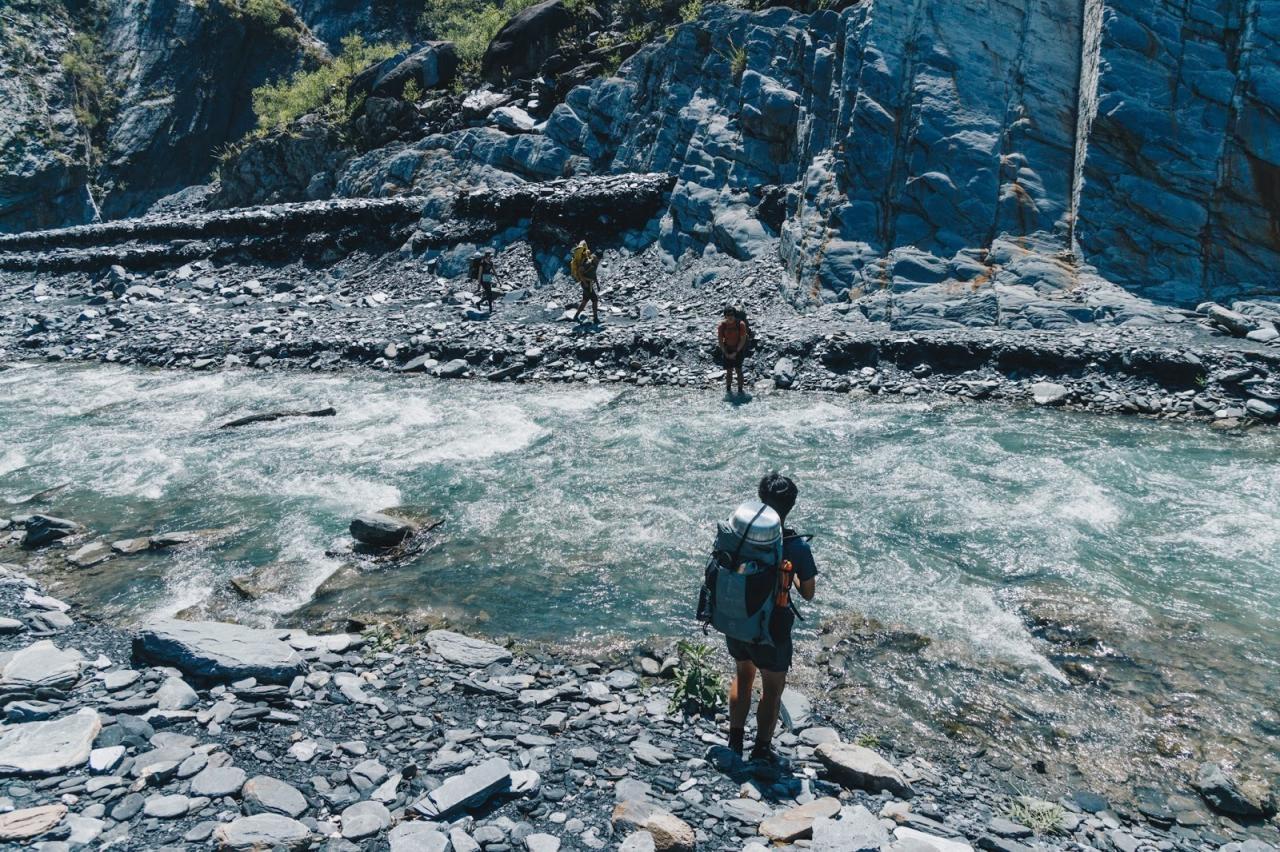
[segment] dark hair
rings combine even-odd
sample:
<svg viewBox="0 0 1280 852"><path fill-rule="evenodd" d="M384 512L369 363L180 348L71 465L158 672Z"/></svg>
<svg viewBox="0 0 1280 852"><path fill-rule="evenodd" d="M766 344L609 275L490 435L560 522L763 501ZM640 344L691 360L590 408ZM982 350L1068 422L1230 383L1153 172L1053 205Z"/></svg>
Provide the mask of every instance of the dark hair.
<svg viewBox="0 0 1280 852"><path fill-rule="evenodd" d="M788 477L774 471L764 476L761 480L758 487L758 494L760 501L776 511L781 518L785 519L794 506L798 495L798 490L794 482Z"/></svg>
<svg viewBox="0 0 1280 852"><path fill-rule="evenodd" d="M737 309L732 305L726 304L722 311L722 315L726 316L731 315L737 316Z"/></svg>

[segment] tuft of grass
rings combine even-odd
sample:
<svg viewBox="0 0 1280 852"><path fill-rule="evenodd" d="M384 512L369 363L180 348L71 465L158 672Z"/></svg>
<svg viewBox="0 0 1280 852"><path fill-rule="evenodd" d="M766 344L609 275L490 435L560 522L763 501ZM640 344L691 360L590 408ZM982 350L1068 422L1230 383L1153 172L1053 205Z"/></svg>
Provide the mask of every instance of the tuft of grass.
<svg viewBox="0 0 1280 852"><path fill-rule="evenodd" d="M669 712L675 713L690 707L697 712L714 712L725 701L725 686L719 674L714 668L713 649L705 644L681 641L677 646L680 661L675 672L675 689L670 702Z"/></svg>
<svg viewBox="0 0 1280 852"><path fill-rule="evenodd" d="M681 20L686 23L691 22L697 19L701 16L703 9L703 0L689 0L679 10Z"/></svg>
<svg viewBox="0 0 1280 852"><path fill-rule="evenodd" d="M1062 827L1066 813L1060 805L1027 797L1021 797L1011 802L1005 812L1005 816L1012 821L1030 828L1037 834L1049 834L1058 832Z"/></svg>
<svg viewBox="0 0 1280 852"><path fill-rule="evenodd" d="M872 733L864 733L857 738L856 743L859 746L870 749L876 749L880 746L880 741L878 736Z"/></svg>
<svg viewBox="0 0 1280 852"><path fill-rule="evenodd" d="M343 39L341 52L336 59L311 71L299 71L289 78L255 88L252 96L257 125L253 134L259 137L284 128L305 114L316 113L325 120L337 124L347 124L359 108L363 99L348 101L345 90L355 76L370 65L388 58L404 49L404 45L386 44L367 44L359 34L351 34Z"/></svg>

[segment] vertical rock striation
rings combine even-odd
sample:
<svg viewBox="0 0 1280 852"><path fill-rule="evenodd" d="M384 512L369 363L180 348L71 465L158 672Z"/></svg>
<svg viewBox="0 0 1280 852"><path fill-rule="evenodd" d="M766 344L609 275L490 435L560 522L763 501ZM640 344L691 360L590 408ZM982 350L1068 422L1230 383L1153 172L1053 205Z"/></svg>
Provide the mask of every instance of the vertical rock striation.
<svg viewBox="0 0 1280 852"><path fill-rule="evenodd" d="M1102 38L1097 110L1089 138L1078 226L1079 247L1102 274L1148 297L1177 303L1275 293L1280 289L1280 80L1280 4L1272 0L1191 0L1175 3L1140 0L1107 0Z"/></svg>

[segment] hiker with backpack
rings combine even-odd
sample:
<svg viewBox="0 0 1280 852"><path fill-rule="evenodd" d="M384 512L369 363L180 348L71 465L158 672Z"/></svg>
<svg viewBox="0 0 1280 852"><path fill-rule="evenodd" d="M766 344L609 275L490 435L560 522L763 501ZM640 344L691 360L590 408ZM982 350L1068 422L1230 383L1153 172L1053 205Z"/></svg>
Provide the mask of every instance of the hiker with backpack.
<svg viewBox="0 0 1280 852"><path fill-rule="evenodd" d="M476 283L482 301L487 303L487 307L489 314L493 312L495 273L492 250L486 249L475 253L472 257L471 272L472 278Z"/></svg>
<svg viewBox="0 0 1280 852"><path fill-rule="evenodd" d="M793 655L791 631L798 613L790 596L794 586L805 600L814 599L817 569L807 538L784 525L799 495L793 480L776 472L764 476L758 486L759 502L750 501L739 506L729 520L719 524L712 557L707 567L698 610L699 619L725 634L728 653L736 662L735 676L729 688L729 748L740 757L744 751L745 730L757 670L762 680L762 694L756 713L757 729L750 760L772 762L776 759L770 745L781 707L781 701Z"/></svg>
<svg viewBox="0 0 1280 852"><path fill-rule="evenodd" d="M743 362L749 335L749 327L739 316L739 312L733 305L725 305L722 314L722 320L717 327L717 342L725 367L726 393L731 395L733 378L736 372L739 397L744 394Z"/></svg>
<svg viewBox="0 0 1280 852"><path fill-rule="evenodd" d="M575 323L589 301L593 311L593 323L598 324L598 288L597 271L600 258L590 250L584 239L573 250L570 261L570 271L572 276L582 287L582 298L572 318Z"/></svg>

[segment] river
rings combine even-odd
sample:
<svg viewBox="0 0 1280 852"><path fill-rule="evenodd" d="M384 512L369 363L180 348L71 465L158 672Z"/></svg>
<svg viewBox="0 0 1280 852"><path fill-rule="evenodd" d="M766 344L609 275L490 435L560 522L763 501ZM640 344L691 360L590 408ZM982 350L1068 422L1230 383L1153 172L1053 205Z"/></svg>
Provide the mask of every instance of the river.
<svg viewBox="0 0 1280 852"><path fill-rule="evenodd" d="M580 648L691 633L695 589L714 525L772 468L793 476L801 489L793 525L811 535L820 573L818 599L806 607L800 649L810 683L883 720L890 737L925 728L1019 753L1051 750L1085 781L1133 785L1148 772L1219 757L1274 773L1280 686L1280 435L1272 431L1229 437L1201 427L993 405L775 394L731 406L716 393L621 386L518 386L346 373L150 372L120 367L22 364L0 374L0 500L11 501L67 482L45 509L78 520L112 541L153 530L231 528L212 545L124 557L72 573L34 560L67 595L120 623L182 611L260 623L292 623L357 612L393 617L446 616L465 629ZM346 568L347 524L356 512L408 505L442 519L436 543L406 563L356 572ZM218 424L253 411L328 406L338 414L218 430ZM253 602L236 595L228 580L267 565L274 589ZM889 626L857 628L862 616Z"/></svg>

